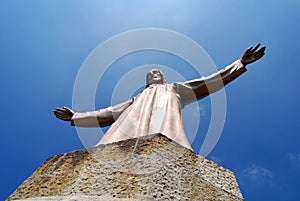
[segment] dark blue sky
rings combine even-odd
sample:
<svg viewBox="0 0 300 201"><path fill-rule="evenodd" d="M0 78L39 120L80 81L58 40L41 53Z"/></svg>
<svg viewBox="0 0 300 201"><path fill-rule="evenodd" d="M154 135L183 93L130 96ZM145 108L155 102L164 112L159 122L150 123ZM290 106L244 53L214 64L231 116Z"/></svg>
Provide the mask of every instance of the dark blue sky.
<svg viewBox="0 0 300 201"><path fill-rule="evenodd" d="M93 49L114 35L134 29L149 28L159 28L172 30L183 34L194 40L206 50L219 69L239 58L247 47L260 42L268 47L263 59L249 66L246 73L226 87L227 115L222 135L217 145L207 158L215 161L234 172L236 176L245 200L280 200L295 201L299 199L300 179L300 151L299 144L300 114L299 74L300 26L300 2L296 0L279 1L275 0L255 1L239 1L229 0L222 2L214 0L206 1L154 1L120 1L46 0L42 1L34 0L21 1L13 0L1 0L0 5L0 82L2 115L1 116L1 142L2 163L0 171L0 200L5 199L38 167L50 156L84 148L75 129L68 124L54 118L52 111L55 107L72 106L72 91L76 76L83 62ZM151 52L138 55L129 55L115 63L115 68L124 65L133 67L150 62L171 66L182 62L173 57L163 56L156 52ZM106 82L107 90L102 91L101 83L96 100L96 108L109 106L109 89L113 89L115 82ZM199 102L204 112L201 117L204 123L210 119L209 97ZM206 125L204 124L193 143L194 150L199 151Z"/></svg>

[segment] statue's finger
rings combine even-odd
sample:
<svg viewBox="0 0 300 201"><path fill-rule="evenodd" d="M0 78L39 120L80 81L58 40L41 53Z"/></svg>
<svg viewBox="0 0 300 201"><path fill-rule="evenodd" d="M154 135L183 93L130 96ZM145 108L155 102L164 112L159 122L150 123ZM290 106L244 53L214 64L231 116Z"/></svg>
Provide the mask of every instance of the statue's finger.
<svg viewBox="0 0 300 201"><path fill-rule="evenodd" d="M64 117L59 115L55 114L56 118L60 119L64 119Z"/></svg>
<svg viewBox="0 0 300 201"><path fill-rule="evenodd" d="M59 111L53 111L55 115L57 114L61 114L60 113Z"/></svg>
<svg viewBox="0 0 300 201"><path fill-rule="evenodd" d="M55 111L65 112L65 109L60 108L56 108Z"/></svg>
<svg viewBox="0 0 300 201"><path fill-rule="evenodd" d="M54 113L57 118L62 119L68 119L71 117L69 115L57 113Z"/></svg>
<svg viewBox="0 0 300 201"><path fill-rule="evenodd" d="M260 49L260 50L256 52L259 54L265 53L265 49Z"/></svg>
<svg viewBox="0 0 300 201"><path fill-rule="evenodd" d="M64 107L63 105L63 109L71 110L67 107L65 105Z"/></svg>
<svg viewBox="0 0 300 201"><path fill-rule="evenodd" d="M73 110L72 110L69 108L65 106L63 107L69 114L73 114L74 113Z"/></svg>
<svg viewBox="0 0 300 201"><path fill-rule="evenodd" d="M67 113L64 111L59 111L57 110L53 112L56 114L58 114L63 115Z"/></svg>
<svg viewBox="0 0 300 201"><path fill-rule="evenodd" d="M263 47L261 48L255 53L260 54L261 54L265 52L266 48L267 47Z"/></svg>
<svg viewBox="0 0 300 201"><path fill-rule="evenodd" d="M259 46L262 44L258 43L253 50L254 51L256 51L259 47Z"/></svg>
<svg viewBox="0 0 300 201"><path fill-rule="evenodd" d="M257 51L259 52L264 52L266 50L266 46L264 46Z"/></svg>
<svg viewBox="0 0 300 201"><path fill-rule="evenodd" d="M56 117L62 120L65 120L66 121L70 119L68 116L56 115L55 114Z"/></svg>
<svg viewBox="0 0 300 201"><path fill-rule="evenodd" d="M64 117L64 115L54 112L54 115L59 118L62 117Z"/></svg>
<svg viewBox="0 0 300 201"><path fill-rule="evenodd" d="M251 47L248 47L246 51L247 51L247 52L252 50L253 46L249 46Z"/></svg>

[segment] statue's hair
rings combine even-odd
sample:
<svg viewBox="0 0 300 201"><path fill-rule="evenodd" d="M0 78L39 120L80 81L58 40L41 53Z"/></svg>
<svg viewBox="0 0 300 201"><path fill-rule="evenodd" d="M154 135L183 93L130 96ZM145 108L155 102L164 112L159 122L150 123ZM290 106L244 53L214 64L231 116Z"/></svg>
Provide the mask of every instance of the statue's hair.
<svg viewBox="0 0 300 201"><path fill-rule="evenodd" d="M163 84L167 84L167 80L166 77L162 72L162 71L156 68L153 69L150 70L150 72L149 70L146 76L146 88L151 84L149 83L148 82L148 76L151 71L156 70L159 72L162 78L163 82Z"/></svg>

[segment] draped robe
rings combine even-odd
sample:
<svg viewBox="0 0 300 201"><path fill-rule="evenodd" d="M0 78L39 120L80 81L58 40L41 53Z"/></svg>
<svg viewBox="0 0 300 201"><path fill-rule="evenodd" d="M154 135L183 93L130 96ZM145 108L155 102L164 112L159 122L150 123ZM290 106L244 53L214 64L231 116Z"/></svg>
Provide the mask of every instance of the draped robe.
<svg viewBox="0 0 300 201"><path fill-rule="evenodd" d="M81 113L75 112L71 121L71 126L92 127L98 126L102 127L112 125L97 144L105 144L137 137L145 136L151 134L160 133L175 141L185 147L192 149L186 137L184 130L182 121L181 110L185 105L202 98L220 89L246 71L245 66L238 60L225 68L209 76L196 79L184 82L177 82L170 84L152 84L135 97L123 103L103 109L95 111Z"/></svg>

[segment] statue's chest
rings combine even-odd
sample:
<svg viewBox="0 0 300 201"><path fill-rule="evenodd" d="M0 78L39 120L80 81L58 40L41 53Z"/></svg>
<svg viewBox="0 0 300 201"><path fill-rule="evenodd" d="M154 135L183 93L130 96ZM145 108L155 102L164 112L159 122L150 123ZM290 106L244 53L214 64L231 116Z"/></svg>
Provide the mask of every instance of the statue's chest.
<svg viewBox="0 0 300 201"><path fill-rule="evenodd" d="M179 98L179 97L173 89L171 85L155 85L147 88L137 97L137 101L142 101L144 106L151 107L160 107L164 108L173 107L178 107L180 103Z"/></svg>

